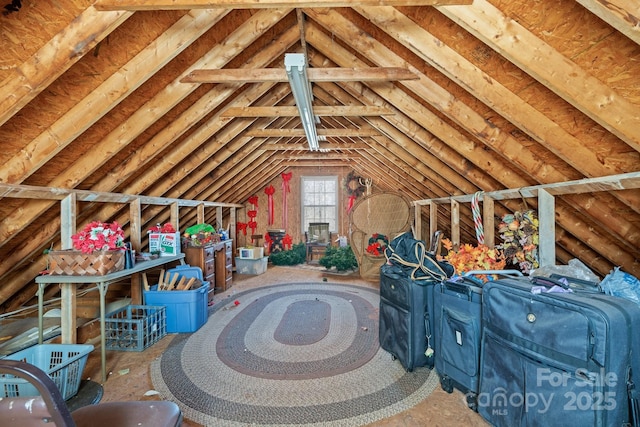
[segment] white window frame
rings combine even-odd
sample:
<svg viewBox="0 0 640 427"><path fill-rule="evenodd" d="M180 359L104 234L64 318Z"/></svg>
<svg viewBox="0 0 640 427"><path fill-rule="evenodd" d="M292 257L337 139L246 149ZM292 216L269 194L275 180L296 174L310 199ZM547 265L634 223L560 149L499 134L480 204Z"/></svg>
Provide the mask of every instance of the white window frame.
<svg viewBox="0 0 640 427"><path fill-rule="evenodd" d="M338 176L301 176L300 195L300 205L302 234L308 230L308 224L311 222L326 222L330 223L329 232L336 232L338 224L339 204L339 190L340 192ZM305 204L305 191L306 183L310 181L329 181L333 182L335 190L334 198L335 204L333 205L321 205ZM328 210L327 215L318 217L308 218L306 216L307 208L311 207L315 207ZM329 218L332 214L333 218Z"/></svg>

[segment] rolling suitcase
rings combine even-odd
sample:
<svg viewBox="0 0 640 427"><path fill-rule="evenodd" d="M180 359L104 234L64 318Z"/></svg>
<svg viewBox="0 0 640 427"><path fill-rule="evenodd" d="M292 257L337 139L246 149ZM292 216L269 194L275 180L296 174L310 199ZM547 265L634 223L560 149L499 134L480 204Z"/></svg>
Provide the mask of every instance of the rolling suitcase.
<svg viewBox="0 0 640 427"><path fill-rule="evenodd" d="M381 347L397 359L407 371L424 366L433 367L432 333L433 329L431 313L433 309L433 288L435 280L414 281L404 274L401 268L393 265L383 265L381 268L380 281L379 342Z"/></svg>
<svg viewBox="0 0 640 427"><path fill-rule="evenodd" d="M597 291L569 290L569 286L560 287L545 278L503 279L485 284L483 291L483 330L481 346L480 391L478 397L478 412L494 426L637 426L639 396L634 384L640 374L640 337L635 329L640 323L640 306L630 301L606 295Z"/></svg>
<svg viewBox="0 0 640 427"><path fill-rule="evenodd" d="M467 405L473 410L477 410L477 399L480 364L480 356L482 291L483 281L477 275L491 274L505 276L523 276L518 270L495 270L493 271L471 271L462 276L457 276L437 283L434 288L434 310L433 315L436 332L435 347L435 368L438 373L442 389L451 394L454 387L466 394Z"/></svg>

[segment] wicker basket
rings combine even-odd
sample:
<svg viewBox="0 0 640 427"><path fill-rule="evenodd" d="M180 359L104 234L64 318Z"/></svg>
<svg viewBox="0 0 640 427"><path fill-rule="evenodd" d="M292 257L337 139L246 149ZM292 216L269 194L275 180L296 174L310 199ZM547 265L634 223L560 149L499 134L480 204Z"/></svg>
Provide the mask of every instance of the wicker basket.
<svg viewBox="0 0 640 427"><path fill-rule="evenodd" d="M95 275L104 275L118 271L123 270L125 266L125 250L105 251L96 251L89 254L73 250L62 250L60 251L51 251L48 253L49 259L49 274L54 275L68 275L72 276Z"/></svg>

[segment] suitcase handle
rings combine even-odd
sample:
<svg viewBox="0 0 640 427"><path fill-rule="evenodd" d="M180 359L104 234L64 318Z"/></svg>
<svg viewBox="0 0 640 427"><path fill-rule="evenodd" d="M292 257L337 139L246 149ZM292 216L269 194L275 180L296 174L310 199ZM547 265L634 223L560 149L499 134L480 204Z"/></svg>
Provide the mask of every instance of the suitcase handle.
<svg viewBox="0 0 640 427"><path fill-rule="evenodd" d="M598 283L556 275L551 275L551 277L541 276L532 276L531 279L534 283L538 283L538 279L563 287L565 289L569 289L575 292L582 293L602 293L602 289Z"/></svg>
<svg viewBox="0 0 640 427"><path fill-rule="evenodd" d="M600 283L561 275L554 273L549 276L552 279L558 280L565 279L574 290L576 289L582 291L594 291L602 294L602 290L600 286Z"/></svg>
<svg viewBox="0 0 640 427"><path fill-rule="evenodd" d="M570 287L568 284L558 280L547 277L539 276L534 276L529 279L535 284L544 286L548 288L552 288L554 286L559 286L569 291Z"/></svg>
<svg viewBox="0 0 640 427"><path fill-rule="evenodd" d="M445 293L445 289L459 294L466 295L469 301L472 301L472 296L474 292L471 286L465 286L459 282L451 281L442 281L441 293ZM476 282L475 280L471 281L468 277L463 279L469 281L478 288L482 288L482 281Z"/></svg>
<svg viewBox="0 0 640 427"><path fill-rule="evenodd" d="M515 276L522 277L523 273L518 270L472 270L467 272L462 276L479 275L497 275L509 277L513 277Z"/></svg>

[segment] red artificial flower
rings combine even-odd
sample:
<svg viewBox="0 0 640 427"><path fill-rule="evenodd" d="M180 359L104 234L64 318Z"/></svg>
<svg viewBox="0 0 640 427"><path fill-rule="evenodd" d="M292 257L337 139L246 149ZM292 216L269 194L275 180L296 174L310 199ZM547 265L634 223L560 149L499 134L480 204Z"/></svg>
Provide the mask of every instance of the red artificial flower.
<svg viewBox="0 0 640 427"><path fill-rule="evenodd" d="M366 249L367 253L371 254L375 256L380 256L382 248L380 244L381 243L375 243L369 244Z"/></svg>
<svg viewBox="0 0 640 427"><path fill-rule="evenodd" d="M167 233L165 234L175 233L176 231L172 224L170 223L165 223L164 225L160 226L159 222L157 225L149 228L149 232L160 233Z"/></svg>
<svg viewBox="0 0 640 427"><path fill-rule="evenodd" d="M292 245L292 238L289 234L285 234L285 235L282 239L282 243L285 248L291 249Z"/></svg>
<svg viewBox="0 0 640 427"><path fill-rule="evenodd" d="M95 251L125 249L124 244L124 232L117 222L109 223L104 223L97 221L93 221L85 226L82 230L75 234L71 238L74 249L80 250L84 253L91 253Z"/></svg>

